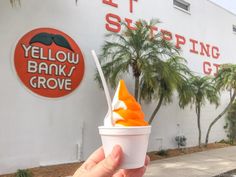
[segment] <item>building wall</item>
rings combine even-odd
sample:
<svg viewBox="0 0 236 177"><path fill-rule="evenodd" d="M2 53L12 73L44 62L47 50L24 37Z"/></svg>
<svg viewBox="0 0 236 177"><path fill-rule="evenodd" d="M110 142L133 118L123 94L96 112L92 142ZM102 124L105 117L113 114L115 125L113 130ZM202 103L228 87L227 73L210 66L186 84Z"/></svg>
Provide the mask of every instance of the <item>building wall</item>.
<svg viewBox="0 0 236 177"><path fill-rule="evenodd" d="M13 172L20 168L27 168L46 165L71 162L86 159L91 152L101 145L97 127L102 124L107 108L104 92L100 89L94 80L95 66L90 52L93 48L99 53L104 40L104 35L108 32L106 28L106 16L110 13L118 16L122 19L128 18L134 20L141 18L148 20L152 18L158 18L163 22L158 25L158 29L164 29L170 31L173 35L173 42L175 34L183 36L186 40L186 44L182 45L183 55L188 61L190 68L199 74L203 75L203 62L207 61L211 64L218 64L228 62L233 62L236 53L234 49L236 36L232 31L232 25L236 20L236 16L219 7L207 0L194 1L188 0L191 4L191 10L190 14L181 11L173 7L173 1L165 0L133 1L133 13L130 12L130 1L112 0L118 4L118 8L105 4L100 0L89 1L79 0L77 6L73 0L53 0L49 1L21 0L21 7L12 8L8 0L1 0L0 5L0 80L1 84L0 93L0 174ZM85 72L83 80L77 90L71 94L59 99L48 99L39 97L29 92L18 79L14 70L12 60L14 49L17 42L25 33L40 27L48 27L57 29L66 33L75 40L83 52L85 60ZM150 140L149 151L176 147L174 136L181 134L187 136L187 146L197 145L197 129L195 111L189 107L183 110L178 107L178 101L175 97L172 104L163 106L154 121ZM219 48L220 55L218 59L189 52L191 45L190 38L203 42ZM203 139L210 121L224 108L228 101L228 96L225 92L219 109L207 104L202 111L202 119ZM223 120L214 125L210 138L210 142L218 141L226 137L223 128L224 122ZM155 106L155 102L151 104L144 104L143 108L148 119ZM126 78L128 87L133 91L133 81L131 76Z"/></svg>

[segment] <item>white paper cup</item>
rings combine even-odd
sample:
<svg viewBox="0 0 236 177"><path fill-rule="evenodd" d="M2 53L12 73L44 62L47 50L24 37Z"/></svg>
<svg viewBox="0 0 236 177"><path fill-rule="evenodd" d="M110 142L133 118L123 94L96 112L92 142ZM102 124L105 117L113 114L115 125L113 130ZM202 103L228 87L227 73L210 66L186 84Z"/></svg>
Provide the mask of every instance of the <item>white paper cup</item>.
<svg viewBox="0 0 236 177"><path fill-rule="evenodd" d="M108 127L100 126L99 129L99 133L101 136L103 146L106 158L110 153L111 153L114 146L116 145L120 145L123 151L123 156L122 161L120 167L122 169L130 169L139 168L143 166L144 166L146 155L148 145L149 135L151 131L151 126L146 126L114 127Z"/></svg>

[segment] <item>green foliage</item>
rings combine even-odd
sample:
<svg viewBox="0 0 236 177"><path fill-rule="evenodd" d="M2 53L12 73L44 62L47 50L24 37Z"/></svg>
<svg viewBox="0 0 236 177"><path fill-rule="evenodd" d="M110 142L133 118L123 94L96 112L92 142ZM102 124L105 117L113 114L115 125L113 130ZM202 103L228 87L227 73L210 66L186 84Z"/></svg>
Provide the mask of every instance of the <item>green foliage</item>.
<svg viewBox="0 0 236 177"><path fill-rule="evenodd" d="M218 89L227 90L236 90L236 65L234 64L222 64L219 69L218 73L215 79L216 85Z"/></svg>
<svg viewBox="0 0 236 177"><path fill-rule="evenodd" d="M142 99L147 101L151 101L154 99L158 100L162 95L164 97L163 102L164 104L172 102L172 98L174 91L178 89L187 79L188 75L191 73L189 69L186 64L186 60L183 58L179 56L175 56L170 58L165 61L160 61L159 63L149 75L144 76L141 80L141 95L140 95Z"/></svg>
<svg viewBox="0 0 236 177"><path fill-rule="evenodd" d="M183 108L187 105L189 104L192 105L199 105L201 106L205 104L207 100L212 104L215 104L217 107L219 104L219 92L216 88L212 78L208 76L202 76L204 77L196 76L192 76L189 80L183 83L179 89L183 90L181 91L183 92L178 92L179 94L179 99L180 97L179 104L181 108Z"/></svg>
<svg viewBox="0 0 236 177"><path fill-rule="evenodd" d="M146 81L149 85L155 85L154 81L150 79L153 74L161 68L162 60L167 59L174 56L178 54L178 51L172 43L166 41L162 38L160 33L154 34L152 36L152 26L155 26L159 22L156 18L149 23L143 20L139 20L135 25L136 30L130 30L126 24L122 23L123 27L122 32L118 33L110 33L106 35L107 39L104 44L102 48L102 53L100 58L103 71L106 78L109 84L114 88L117 84L117 83L124 74L128 74L131 72L135 79ZM137 88L135 88L138 93L139 91L139 83ZM99 74L96 75L97 80L99 80Z"/></svg>
<svg viewBox="0 0 236 177"><path fill-rule="evenodd" d="M227 133L227 136L229 140L229 144L234 144L234 143L236 139L236 102L235 100L229 109L227 113L226 120L226 126L224 127Z"/></svg>
<svg viewBox="0 0 236 177"><path fill-rule="evenodd" d="M149 23L143 20L140 20L135 23L135 30L130 30L125 23L122 23L123 30L119 33L110 33L106 35L107 39L102 47L102 52L100 58L100 62L106 79L110 86L114 88L122 77L127 74L131 74L134 79L134 94L136 99L140 102L143 100L148 102L153 100L157 100L157 106L149 120L150 125L162 103L168 103L172 102L172 97L175 90L179 87L178 85L187 80L187 75L191 73L189 69L186 65L186 60L180 56L180 50L176 48L172 42L163 39L162 34L159 32L153 34L152 27L159 23L159 20L153 18ZM96 75L96 80L101 84L98 72Z"/></svg>
<svg viewBox="0 0 236 177"><path fill-rule="evenodd" d="M214 84L213 79L207 76L199 77L201 76L192 76L188 81L183 83L179 89L183 91L178 92L179 94L179 104L181 108L184 108L185 106L190 104L191 106L194 105L195 107L196 114L197 118L198 134L198 145L200 148L201 144L201 108L208 100L211 104L215 104L217 107L219 104L219 90L217 89L216 88Z"/></svg>
<svg viewBox="0 0 236 177"><path fill-rule="evenodd" d="M210 132L213 126L217 121L223 117L223 116L229 109L233 103L236 97L236 65L234 64L222 64L219 69L218 73L215 79L214 80L216 84L216 89L219 90L224 90L229 91L230 95L230 99L229 102L225 108L210 124L207 131L205 142L205 146L207 146L209 138Z"/></svg>
<svg viewBox="0 0 236 177"><path fill-rule="evenodd" d="M229 143L231 142L227 139L228 140L223 139L215 143L229 144L233 145L231 144L233 143ZM224 128L225 128L225 127L224 126Z"/></svg>
<svg viewBox="0 0 236 177"><path fill-rule="evenodd" d="M140 76L140 75L145 64L141 61L147 59L144 54L141 58L140 54L144 53L144 47L144 42L146 46L150 43L149 37L150 29L142 27L136 23L136 31L130 30L123 22L124 30L120 33L110 33L105 36L110 40L105 41L105 43L102 48L101 63L103 66L103 70L106 77L111 86L115 87L118 81L123 74L129 73L131 68L134 76Z"/></svg>
<svg viewBox="0 0 236 177"><path fill-rule="evenodd" d="M16 174L15 177L33 177L33 175L31 171L27 169L19 169Z"/></svg>

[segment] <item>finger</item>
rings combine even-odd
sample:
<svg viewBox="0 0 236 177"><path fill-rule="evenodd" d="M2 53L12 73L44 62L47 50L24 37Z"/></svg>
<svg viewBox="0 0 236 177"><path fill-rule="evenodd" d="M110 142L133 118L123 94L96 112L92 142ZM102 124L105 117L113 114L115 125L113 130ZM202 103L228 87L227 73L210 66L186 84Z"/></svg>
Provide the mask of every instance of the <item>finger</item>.
<svg viewBox="0 0 236 177"><path fill-rule="evenodd" d="M83 163L82 168L86 170L90 170L91 169L97 164L105 158L104 152L102 147L101 147L95 151L91 156L90 154L90 157Z"/></svg>
<svg viewBox="0 0 236 177"><path fill-rule="evenodd" d="M142 168L133 169L121 170L119 173L123 175L119 176L120 175L114 177L143 177L144 174L146 170L146 167L140 167Z"/></svg>
<svg viewBox="0 0 236 177"><path fill-rule="evenodd" d="M120 146L116 145L113 149L111 154L106 158L95 166L90 172L91 176L102 177L112 176L115 173L119 166L121 162L122 156L122 150Z"/></svg>
<svg viewBox="0 0 236 177"><path fill-rule="evenodd" d="M124 171L123 170L119 170L119 171L115 173L112 177L125 177Z"/></svg>
<svg viewBox="0 0 236 177"><path fill-rule="evenodd" d="M144 166L147 167L150 163L150 157L147 155L146 157Z"/></svg>
<svg viewBox="0 0 236 177"><path fill-rule="evenodd" d="M104 152L103 147L98 148L91 156L90 154L90 157L86 160L88 161L92 161L96 163L98 163L105 158L105 156Z"/></svg>
<svg viewBox="0 0 236 177"><path fill-rule="evenodd" d="M114 175L112 176L115 177L142 177L144 174L146 170L146 168L149 164L150 163L150 159L149 156L146 156L145 160L144 167L143 167L136 169L129 169L125 170L125 169L120 170Z"/></svg>
<svg viewBox="0 0 236 177"><path fill-rule="evenodd" d="M101 147L98 149L91 155L90 156L82 165L74 174L73 176L75 177L76 176L80 176L80 174L88 171L92 169L94 166L105 158L104 152L102 147Z"/></svg>

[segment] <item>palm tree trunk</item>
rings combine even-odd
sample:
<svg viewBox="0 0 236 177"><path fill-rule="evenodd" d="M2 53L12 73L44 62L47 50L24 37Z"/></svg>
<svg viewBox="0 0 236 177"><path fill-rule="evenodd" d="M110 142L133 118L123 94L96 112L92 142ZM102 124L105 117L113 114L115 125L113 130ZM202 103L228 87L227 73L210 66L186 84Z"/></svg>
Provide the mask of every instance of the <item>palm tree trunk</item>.
<svg viewBox="0 0 236 177"><path fill-rule="evenodd" d="M160 108L162 104L164 96L163 93L160 97L159 101L156 107L149 120L149 121L150 126L153 120L154 120L155 116Z"/></svg>
<svg viewBox="0 0 236 177"><path fill-rule="evenodd" d="M216 122L226 113L231 106L236 96L236 90L231 98L229 103L223 111L213 120L209 126L206 136L205 143L205 147L207 147L209 139L209 136L211 129Z"/></svg>
<svg viewBox="0 0 236 177"><path fill-rule="evenodd" d="M140 89L139 82L139 77L135 77L135 91L134 89L135 96L135 98L138 102L139 94L139 87Z"/></svg>
<svg viewBox="0 0 236 177"><path fill-rule="evenodd" d="M199 103L197 103L197 109L196 107L197 111L196 109L197 117L198 132L199 133L198 140L198 145L200 149L201 145L201 129L200 116L201 108Z"/></svg>

